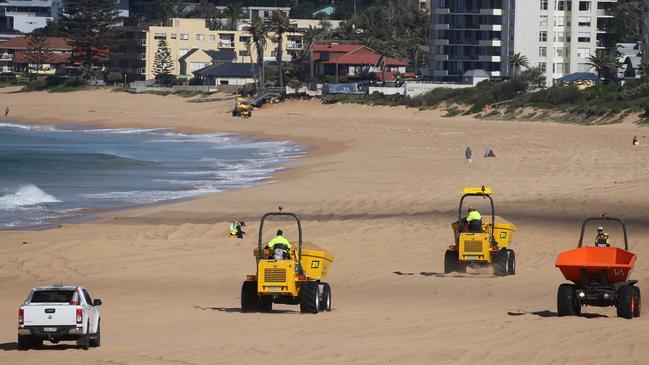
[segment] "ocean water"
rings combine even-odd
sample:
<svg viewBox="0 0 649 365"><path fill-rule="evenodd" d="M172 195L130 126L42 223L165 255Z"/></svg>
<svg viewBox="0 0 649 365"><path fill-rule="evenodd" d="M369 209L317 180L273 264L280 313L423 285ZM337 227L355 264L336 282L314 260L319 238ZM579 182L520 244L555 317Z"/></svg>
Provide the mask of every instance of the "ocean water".
<svg viewBox="0 0 649 365"><path fill-rule="evenodd" d="M304 148L291 142L257 141L234 135L216 133L191 135L179 133L169 129L95 129L73 126L46 126L0 123L0 229L49 225L101 208L118 208L185 198L243 187L263 182L285 162L297 158L304 152Z"/></svg>

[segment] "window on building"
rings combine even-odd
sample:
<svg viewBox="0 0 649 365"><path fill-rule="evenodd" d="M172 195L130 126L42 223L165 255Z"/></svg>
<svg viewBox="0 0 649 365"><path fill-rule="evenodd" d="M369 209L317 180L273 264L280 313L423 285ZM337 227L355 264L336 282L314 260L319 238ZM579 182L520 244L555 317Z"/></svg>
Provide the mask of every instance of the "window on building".
<svg viewBox="0 0 649 365"><path fill-rule="evenodd" d="M547 70L547 63L545 62L539 62L538 65L539 70L543 73L545 73Z"/></svg>
<svg viewBox="0 0 649 365"><path fill-rule="evenodd" d="M588 32L578 32L578 42L590 42L591 38L590 33Z"/></svg>
<svg viewBox="0 0 649 365"><path fill-rule="evenodd" d="M546 42L547 40L547 31L540 31L539 34L539 41L542 42Z"/></svg>
<svg viewBox="0 0 649 365"><path fill-rule="evenodd" d="M542 15L540 17L540 26L543 27L547 27L548 25L548 16Z"/></svg>
<svg viewBox="0 0 649 365"><path fill-rule="evenodd" d="M542 57L547 57L547 47L543 46L544 47L539 47L539 56Z"/></svg>
<svg viewBox="0 0 649 365"><path fill-rule="evenodd" d="M240 50L238 53L239 56L241 57L245 57L250 56L250 53L246 50Z"/></svg>
<svg viewBox="0 0 649 365"><path fill-rule="evenodd" d="M562 42L566 41L565 32L554 32L554 42Z"/></svg>
<svg viewBox="0 0 649 365"><path fill-rule="evenodd" d="M555 0L554 6L555 4L555 10L562 11L570 11L572 2L571 0Z"/></svg>
<svg viewBox="0 0 649 365"><path fill-rule="evenodd" d="M214 35L208 35L208 38L209 42L216 42L216 36Z"/></svg>
<svg viewBox="0 0 649 365"><path fill-rule="evenodd" d="M554 19L554 26L564 26L565 17L563 16L555 16Z"/></svg>
<svg viewBox="0 0 649 365"><path fill-rule="evenodd" d="M179 57L181 57L188 53L188 49L179 49Z"/></svg>
<svg viewBox="0 0 649 365"><path fill-rule="evenodd" d="M192 72L203 68L207 66L209 64L205 62L191 62L190 67L190 71L192 71Z"/></svg>
<svg viewBox="0 0 649 365"><path fill-rule="evenodd" d="M589 11L590 9L590 1L580 1L579 4L579 10L582 11Z"/></svg>
<svg viewBox="0 0 649 365"><path fill-rule="evenodd" d="M565 55L565 48L561 47L555 47L554 49L556 58L557 57L564 57Z"/></svg>
<svg viewBox="0 0 649 365"><path fill-rule="evenodd" d="M180 34L180 40L188 40L189 38L189 34Z"/></svg>
<svg viewBox="0 0 649 365"><path fill-rule="evenodd" d="M198 41L204 41L205 39L205 38L204 34L196 34L196 38L194 38Z"/></svg>
<svg viewBox="0 0 649 365"><path fill-rule="evenodd" d="M250 40L250 36L239 36L239 42L244 43L248 42Z"/></svg>
<svg viewBox="0 0 649 365"><path fill-rule="evenodd" d="M157 40L166 40L167 38L167 37L166 33L154 33L154 39Z"/></svg>
<svg viewBox="0 0 649 365"><path fill-rule="evenodd" d="M563 74L564 72L564 64L562 63L553 63L553 72L556 73Z"/></svg>
<svg viewBox="0 0 649 365"><path fill-rule="evenodd" d="M146 55L145 53L141 53L140 55L140 59L144 60L146 59Z"/></svg>
<svg viewBox="0 0 649 365"><path fill-rule="evenodd" d="M173 40L177 39L177 34L173 33L171 33L170 38Z"/></svg>
<svg viewBox="0 0 649 365"><path fill-rule="evenodd" d="M591 17L589 16L579 16L578 19L578 26L583 27L590 27L591 25Z"/></svg>
<svg viewBox="0 0 649 365"><path fill-rule="evenodd" d="M548 10L548 0L540 0L540 10Z"/></svg>
<svg viewBox="0 0 649 365"><path fill-rule="evenodd" d="M590 57L590 49L588 48L578 48L577 51L577 57L581 59L585 59L589 57Z"/></svg>

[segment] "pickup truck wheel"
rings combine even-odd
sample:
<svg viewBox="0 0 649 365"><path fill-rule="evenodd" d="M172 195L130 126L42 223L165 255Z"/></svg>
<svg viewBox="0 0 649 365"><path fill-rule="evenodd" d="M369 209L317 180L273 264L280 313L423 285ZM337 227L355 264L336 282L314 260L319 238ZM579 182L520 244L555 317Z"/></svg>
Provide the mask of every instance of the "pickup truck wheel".
<svg viewBox="0 0 649 365"><path fill-rule="evenodd" d="M77 339L77 346L82 349L84 350L88 350L90 346L90 339L88 334L86 334Z"/></svg>
<svg viewBox="0 0 649 365"><path fill-rule="evenodd" d="M98 323L97 331L95 335L90 339L89 343L90 347L100 347L101 345L101 338L100 327L100 323Z"/></svg>
<svg viewBox="0 0 649 365"><path fill-rule="evenodd" d="M245 281L242 286L241 293L241 308L242 312L254 312L260 310L260 300L258 296L257 289L257 281Z"/></svg>
<svg viewBox="0 0 649 365"><path fill-rule="evenodd" d="M19 335L17 340L18 346L18 350L26 350L30 348L32 343L32 341L31 336L21 336Z"/></svg>
<svg viewBox="0 0 649 365"><path fill-rule="evenodd" d="M302 284L300 296L300 309L302 313L311 313L316 314L319 312L320 304L320 299L319 286L317 282L313 281L308 281Z"/></svg>

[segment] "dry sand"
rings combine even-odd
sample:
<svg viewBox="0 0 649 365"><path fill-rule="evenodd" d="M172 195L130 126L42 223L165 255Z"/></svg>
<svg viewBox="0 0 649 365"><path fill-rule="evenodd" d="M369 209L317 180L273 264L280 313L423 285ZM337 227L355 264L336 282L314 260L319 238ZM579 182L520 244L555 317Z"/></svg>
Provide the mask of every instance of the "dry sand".
<svg viewBox="0 0 649 365"><path fill-rule="evenodd" d="M649 132L631 124L591 127L546 123L477 121L466 118L442 118L438 112L396 108L292 102L262 108L249 120L232 119L228 114L232 101L224 96L192 99L95 91L64 94L18 94L0 88L0 106L10 105L15 120L49 123L78 123L117 127L173 127L192 132L216 131L239 132L265 138L290 139L312 147L312 151L267 184L178 203L114 213L97 221L38 232L0 232L0 358L2 364L58 364L83 363L108 364L514 364L646 364L649 360L649 328L646 317L632 320L616 319L614 308L588 308L589 317L556 318L556 289L564 280L553 264L558 253L575 246L581 219L607 210L610 215L624 217L629 225L631 250L640 256L632 277L649 289L649 231L647 179L649 175ZM302 216L306 239L328 249L336 258L329 279L333 289L333 312L315 315L299 315L298 307L277 305L273 314L243 314L238 311L241 281L255 269L252 254L260 215L281 206ZM62 345L24 352L15 351L17 309L31 287L60 281L82 284L101 300L103 347L81 352ZM451 224L462 187L488 185L495 191L497 214L519 226L513 245L518 261L517 276L498 278L483 274L442 276L444 251L452 239ZM226 239L228 220L245 219L249 235L244 240ZM474 149L474 164L465 167L462 154L468 144ZM494 150L498 158L486 159L479 156L486 145ZM642 146L631 148L632 135L640 135ZM279 225L292 236L296 230L286 223ZM611 227L608 233L619 242L618 232Z"/></svg>

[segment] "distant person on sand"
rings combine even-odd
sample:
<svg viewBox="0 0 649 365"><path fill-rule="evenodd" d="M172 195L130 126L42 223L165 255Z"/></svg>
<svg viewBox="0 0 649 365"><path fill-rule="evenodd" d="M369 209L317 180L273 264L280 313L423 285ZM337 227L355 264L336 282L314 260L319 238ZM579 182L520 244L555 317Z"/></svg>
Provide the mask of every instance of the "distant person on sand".
<svg viewBox="0 0 649 365"><path fill-rule="evenodd" d="M8 115L10 110L8 106L5 108L5 119Z"/></svg>
<svg viewBox="0 0 649 365"><path fill-rule="evenodd" d="M633 146L636 146L640 144L639 140L638 140L637 136L634 136L633 139Z"/></svg>
<svg viewBox="0 0 649 365"><path fill-rule="evenodd" d="M470 147L467 147L465 151L465 164L470 165L472 161L472 151Z"/></svg>

